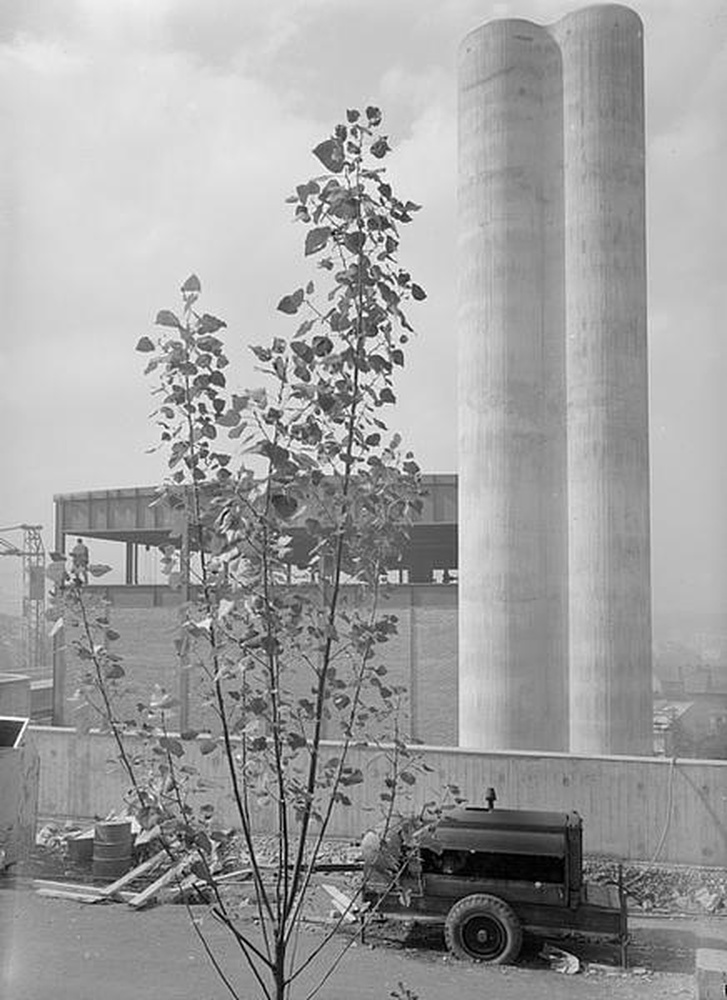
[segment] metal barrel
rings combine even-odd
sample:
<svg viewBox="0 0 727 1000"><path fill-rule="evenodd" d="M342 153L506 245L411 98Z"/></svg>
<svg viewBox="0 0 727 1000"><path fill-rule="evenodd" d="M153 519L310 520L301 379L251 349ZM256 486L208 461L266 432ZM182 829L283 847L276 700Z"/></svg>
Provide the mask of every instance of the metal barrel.
<svg viewBox="0 0 727 1000"><path fill-rule="evenodd" d="M130 822L109 822L96 824L94 836L93 863L92 869L94 876L102 878L116 878L128 871L131 866L132 844L131 826Z"/></svg>

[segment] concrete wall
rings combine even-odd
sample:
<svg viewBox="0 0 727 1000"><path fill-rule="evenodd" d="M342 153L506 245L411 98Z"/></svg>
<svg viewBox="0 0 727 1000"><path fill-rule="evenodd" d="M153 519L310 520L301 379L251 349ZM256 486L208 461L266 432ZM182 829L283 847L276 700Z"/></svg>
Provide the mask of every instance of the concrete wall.
<svg viewBox="0 0 727 1000"><path fill-rule="evenodd" d="M391 681L404 685L409 693L402 723L412 737L432 744L456 745L458 688L457 669L457 589L455 585L394 585L380 609L398 616L398 634L376 652L387 667ZM108 612L112 625L122 636L114 645L114 651L121 654L126 675L122 687L127 690L121 701L123 717L133 717L135 701L147 701L155 683L175 694L179 691L180 667L173 643L177 633L178 618L177 607L168 601L175 594L166 587L161 595L146 587L92 588L96 598L103 596L111 602ZM56 705L63 705L64 713L53 720L57 723L76 724L71 698L83 666L67 647L64 657L64 671L63 697L57 692ZM190 702L189 725L198 728L210 726L212 719L204 704L207 687L200 670L191 669L190 674ZM66 629L66 641L72 638L71 629ZM355 593L348 592L348 600L355 600Z"/></svg>
<svg viewBox="0 0 727 1000"><path fill-rule="evenodd" d="M0 875L4 865L10 865L27 858L34 847L38 812L39 780L39 755L33 740L25 735L20 747L0 747Z"/></svg>
<svg viewBox="0 0 727 1000"><path fill-rule="evenodd" d="M486 786L496 787L499 806L559 810L576 809L584 818L586 852L649 861L661 843L659 861L727 867L727 801L724 794L727 763L647 758L579 756L558 754L480 752L428 747L420 750L433 772L420 778L410 803L413 808L440 794L444 782L456 782L472 803L481 802ZM98 734L78 735L72 730L32 726L32 736L41 756L40 816L88 818L119 808L128 784L116 763L112 738ZM358 748L352 752L351 762L362 768L365 778L352 807L339 812L330 833L355 840L375 821L377 797L381 787L381 755L378 749ZM231 799L226 793L225 766L220 751L202 757L193 741L186 743L186 762L194 764L211 784L196 801L215 803L219 822L236 826ZM260 814L259 831L271 831L271 815ZM332 754L337 745L329 744Z"/></svg>
<svg viewBox="0 0 727 1000"><path fill-rule="evenodd" d="M30 678L24 675L0 673L0 716L11 716L30 717L31 711L31 685Z"/></svg>

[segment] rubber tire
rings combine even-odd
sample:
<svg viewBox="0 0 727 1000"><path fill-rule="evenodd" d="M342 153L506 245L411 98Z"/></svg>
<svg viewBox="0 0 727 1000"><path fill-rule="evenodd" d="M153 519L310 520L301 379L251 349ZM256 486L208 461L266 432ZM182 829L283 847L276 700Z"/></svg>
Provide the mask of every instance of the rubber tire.
<svg viewBox="0 0 727 1000"><path fill-rule="evenodd" d="M461 899L450 909L445 922L445 939L448 949L458 958L490 965L500 965L515 961L522 947L522 929L519 919L509 905L500 898L485 894L474 894ZM489 947L477 948L479 942L474 939L479 921L480 931L494 939Z"/></svg>

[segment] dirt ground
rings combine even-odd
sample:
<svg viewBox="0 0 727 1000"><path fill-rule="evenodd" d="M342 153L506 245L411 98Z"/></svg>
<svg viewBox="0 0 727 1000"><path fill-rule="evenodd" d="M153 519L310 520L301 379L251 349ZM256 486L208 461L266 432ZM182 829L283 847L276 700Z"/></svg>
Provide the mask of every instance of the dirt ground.
<svg viewBox="0 0 727 1000"><path fill-rule="evenodd" d="M28 878L0 878L0 996L5 1000L119 1000L222 1000L230 996L213 972L183 906L167 904L137 913L123 904L89 905L37 896ZM392 924L371 932L365 945L350 937L338 936L332 947L338 952L350 944L334 973L317 995L322 1000L387 1000L401 981L412 991L411 1000L436 1000L447 995L462 1000L532 1000L533 996L547 1000L643 1000L694 997L693 972L695 943L708 944L710 936L722 934L722 924L706 927L693 922L640 920L631 923L635 942L631 952L631 969L623 973L615 964L614 949L598 948L576 940L564 945L585 963L586 971L570 977L551 970L538 954L539 945L529 944L516 967L489 968L458 962L446 954L439 933ZM261 995L225 931L214 923L201 906L193 908L194 917L229 972L240 997L252 999ZM306 955L321 939L323 928L307 924L301 929L300 954ZM317 980L305 974L293 996L306 999ZM588 963L605 963L608 967L588 972Z"/></svg>

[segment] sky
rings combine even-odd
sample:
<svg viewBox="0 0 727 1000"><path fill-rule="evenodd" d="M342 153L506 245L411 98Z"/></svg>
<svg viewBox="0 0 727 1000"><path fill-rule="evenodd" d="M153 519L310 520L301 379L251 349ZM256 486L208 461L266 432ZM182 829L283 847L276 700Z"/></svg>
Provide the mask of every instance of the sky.
<svg viewBox="0 0 727 1000"><path fill-rule="evenodd" d="M202 278L204 309L225 318L239 386L255 384L246 346L291 329L274 305L309 273L301 254L302 228L292 226L284 199L296 185L319 171L310 151L351 106L381 105L393 148L389 170L399 194L425 206L405 234L400 258L429 296L411 315L417 330L401 383L394 421L427 472L456 472L456 64L458 43L466 32L495 17L518 16L549 24L582 4L551 0L492 3L482 0L76 0L5 0L0 8L0 456L0 528L24 522L44 524L46 543L52 544L52 498L55 493L151 484L163 477L163 459L145 451L155 443L150 390L134 343L150 331L157 309L177 306L179 285L193 271ZM723 444L726 411L727 213L723 179L727 176L727 7L722 0L645 0L635 5L645 22L653 592L655 613L727 611L727 450ZM0 612L20 611L20 559L0 559Z"/></svg>

